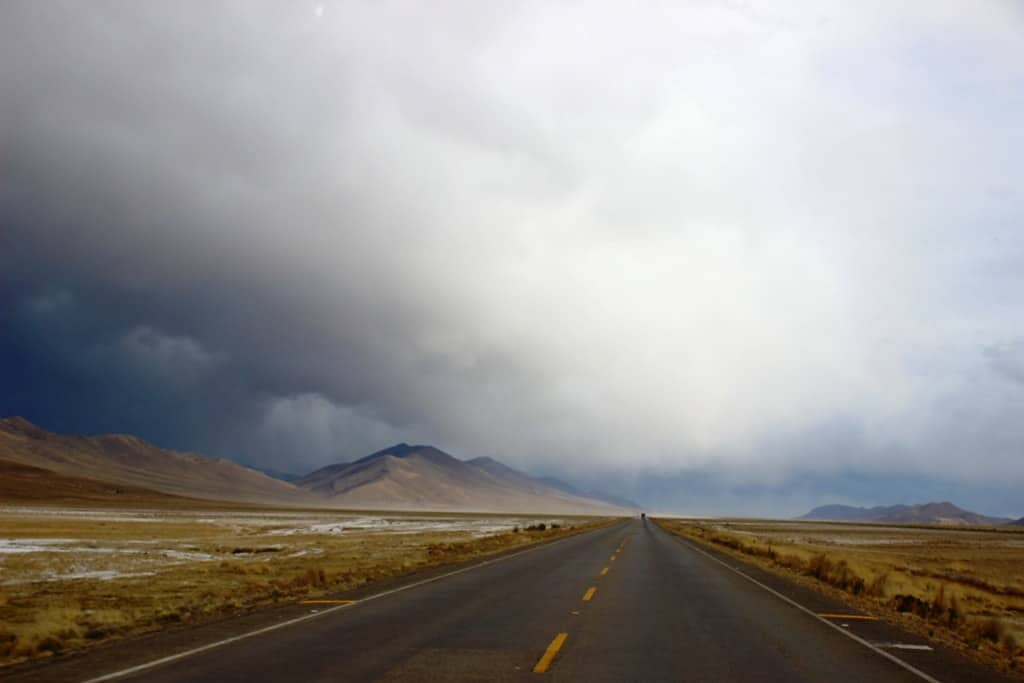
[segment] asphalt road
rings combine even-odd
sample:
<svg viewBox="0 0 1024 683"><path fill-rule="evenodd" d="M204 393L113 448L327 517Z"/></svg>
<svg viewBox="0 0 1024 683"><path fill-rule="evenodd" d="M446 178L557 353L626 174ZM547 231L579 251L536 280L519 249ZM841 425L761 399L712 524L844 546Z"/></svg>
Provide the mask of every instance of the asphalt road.
<svg viewBox="0 0 1024 683"><path fill-rule="evenodd" d="M885 625L856 615L821 596L726 558L706 553L663 531L650 521L634 520L520 553L474 568L344 606L302 605L303 621L253 635L234 633L236 640L125 674L140 662L126 657L119 667L106 659L99 670L89 671L89 656L62 670L58 664L27 673L34 680L100 680L163 682L191 681L488 681L809 681L1000 681L1005 679Z"/></svg>

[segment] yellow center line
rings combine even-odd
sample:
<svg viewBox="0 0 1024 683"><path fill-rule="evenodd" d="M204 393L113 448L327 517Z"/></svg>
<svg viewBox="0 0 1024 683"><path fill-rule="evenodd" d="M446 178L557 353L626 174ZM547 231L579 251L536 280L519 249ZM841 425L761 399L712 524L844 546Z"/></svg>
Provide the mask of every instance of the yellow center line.
<svg viewBox="0 0 1024 683"><path fill-rule="evenodd" d="M610 561L614 562L615 561L617 556L614 554L610 557Z"/></svg>
<svg viewBox="0 0 1024 683"><path fill-rule="evenodd" d="M342 600L320 599L316 599L312 600L303 600L298 603L302 605L339 605L352 604L356 602L356 600Z"/></svg>
<svg viewBox="0 0 1024 683"><path fill-rule="evenodd" d="M870 615L858 614L845 614L825 613L821 613L816 616L827 619L861 620L870 621L877 621L878 618Z"/></svg>
<svg viewBox="0 0 1024 683"><path fill-rule="evenodd" d="M583 597L583 601L590 601L593 597L596 591L596 587L590 587L586 592Z"/></svg>
<svg viewBox="0 0 1024 683"><path fill-rule="evenodd" d="M558 633L536 665L533 670L534 673L545 673L548 669L552 661L557 654L564 643L568 634L564 633Z"/></svg>
<svg viewBox="0 0 1024 683"><path fill-rule="evenodd" d="M608 574L609 568L608 567L604 567L601 571L599 575L604 576Z"/></svg>

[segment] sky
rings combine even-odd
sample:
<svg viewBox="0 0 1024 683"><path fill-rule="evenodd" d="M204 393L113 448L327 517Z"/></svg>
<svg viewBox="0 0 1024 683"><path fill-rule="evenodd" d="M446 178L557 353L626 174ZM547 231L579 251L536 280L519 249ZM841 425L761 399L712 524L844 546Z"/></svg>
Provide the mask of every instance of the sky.
<svg viewBox="0 0 1024 683"><path fill-rule="evenodd" d="M659 510L697 514L795 515L823 503L884 504L947 500L989 514L1024 516L1024 41L1024 8L1017 2L438 2L13 2L0 8L0 411L69 433L128 432L160 444L296 474L355 458L397 442L431 443L461 458L487 455L529 472L626 495Z"/></svg>

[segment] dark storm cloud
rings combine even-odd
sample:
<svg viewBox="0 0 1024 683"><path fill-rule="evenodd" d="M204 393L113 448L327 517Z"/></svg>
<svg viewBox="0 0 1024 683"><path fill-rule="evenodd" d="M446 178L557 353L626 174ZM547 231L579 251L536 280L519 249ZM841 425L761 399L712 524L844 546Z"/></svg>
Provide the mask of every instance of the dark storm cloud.
<svg viewBox="0 0 1024 683"><path fill-rule="evenodd" d="M31 337L12 349L13 358L36 357L37 364L56 364L89 386L106 387L105 400L73 424L83 428L95 420L105 427L134 414L124 427L208 447L214 433L257 429L268 406L283 397L319 395L338 405L364 409L386 425L414 422L426 395L412 379L448 373L452 361L444 353L408 349L408 340L425 327L459 331L433 288L430 274L405 267L403 253L416 248L428 199L406 207L372 194L373 149L388 140L373 141L338 165L325 158L324 145L347 146L346 104L357 87L342 58L325 66L316 49L301 44L311 17L301 17L275 31L265 9L200 16L157 8L79 14L59 6L12 8L22 29L6 43L7 63L23 62L4 100L4 269L12 324ZM481 362L460 370L472 381L487 385L491 371L526 377L531 371L497 350L473 351ZM196 370L186 353L151 361L139 358L139 346L144 349L177 346L217 360ZM58 312L31 303L50 291L76 293ZM318 458L359 455L343 442ZM17 413L23 389L5 395ZM35 410L66 414L41 400ZM40 39L55 45L55 51L39 51ZM265 30L279 45L260 43ZM177 380L196 373L190 387ZM189 405L183 416L172 407Z"/></svg>
<svg viewBox="0 0 1024 683"><path fill-rule="evenodd" d="M173 447L194 448L294 472L359 455L399 439L435 442L462 456L489 454L533 470L639 483L633 494L668 502L655 484L659 476L714 482L724 491L763 487L763 510L784 508L788 482L861 476L966 482L975 489L1021 478L1022 412L1016 368L1022 240L1012 229L1024 211L1008 180L1021 173L1020 103L1004 96L1024 82L1012 6L937 13L929 4L894 11L881 4L853 12L810 4L783 10L705 2L656 12L593 4L582 15L542 4L444 6L427 10L352 3L191 5L14 3L0 8L0 325L1 410L68 431L130 431ZM974 66L930 76L956 56ZM976 92L970 107L957 92Z"/></svg>

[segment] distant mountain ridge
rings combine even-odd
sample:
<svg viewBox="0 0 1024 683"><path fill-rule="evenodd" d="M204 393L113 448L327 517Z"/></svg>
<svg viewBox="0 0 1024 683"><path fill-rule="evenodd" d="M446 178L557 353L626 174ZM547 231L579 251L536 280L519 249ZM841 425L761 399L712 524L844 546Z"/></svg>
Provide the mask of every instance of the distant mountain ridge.
<svg viewBox="0 0 1024 683"><path fill-rule="evenodd" d="M0 489L0 497L9 500L45 500L49 492L62 491L62 500L77 497L125 499L126 493L141 501L146 495L268 504L414 510L583 514L621 514L633 508L553 486L486 457L462 461L432 446L400 443L351 462L327 466L307 475L283 480L286 475L272 470L261 471L227 460L163 449L130 435L75 436L51 433L19 417L0 418L0 470L9 478Z"/></svg>
<svg viewBox="0 0 1024 683"><path fill-rule="evenodd" d="M63 435L49 432L19 417L0 419L0 460L51 471L64 476L125 485L178 496L225 501L268 503L300 503L306 500L306 494L298 488L226 459L215 459L196 454L162 449L131 435L117 434L91 436Z"/></svg>
<svg viewBox="0 0 1024 683"><path fill-rule="evenodd" d="M798 519L830 521L851 521L897 523L941 524L950 525L1003 525L1015 522L1008 518L990 517L962 509L949 502L933 502L924 504L910 505L877 506L871 508L842 505L829 505L817 507Z"/></svg>
<svg viewBox="0 0 1024 683"><path fill-rule="evenodd" d="M554 477L541 477L537 480L570 494L592 498L606 502L610 504L623 507L627 509L638 510L642 507L638 503L626 498L613 495L603 491L586 490L582 490Z"/></svg>
<svg viewBox="0 0 1024 683"><path fill-rule="evenodd" d="M574 510L599 514L620 514L632 508L561 490L488 457L483 457L462 461L432 446L400 443L350 463L329 465L295 481L296 485L326 498L334 505L344 506L422 508L449 510L503 511L507 510L568 513Z"/></svg>
<svg viewBox="0 0 1024 683"><path fill-rule="evenodd" d="M271 468L258 467L253 465L247 465L247 466L268 476L274 479L290 483L302 477L302 475L287 472Z"/></svg>

